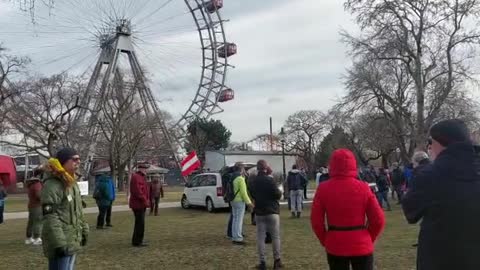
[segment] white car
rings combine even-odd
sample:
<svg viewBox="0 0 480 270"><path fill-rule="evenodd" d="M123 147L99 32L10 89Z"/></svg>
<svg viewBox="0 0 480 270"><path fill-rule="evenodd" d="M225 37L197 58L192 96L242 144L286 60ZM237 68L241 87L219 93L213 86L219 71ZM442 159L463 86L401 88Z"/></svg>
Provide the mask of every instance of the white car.
<svg viewBox="0 0 480 270"><path fill-rule="evenodd" d="M222 208L227 208L229 207L228 203L225 203L223 196L223 192L222 179L220 173L205 173L194 176L185 186L184 193L181 200L181 204L182 208L187 209L193 206L199 206L206 207L209 212L213 212L217 209Z"/></svg>

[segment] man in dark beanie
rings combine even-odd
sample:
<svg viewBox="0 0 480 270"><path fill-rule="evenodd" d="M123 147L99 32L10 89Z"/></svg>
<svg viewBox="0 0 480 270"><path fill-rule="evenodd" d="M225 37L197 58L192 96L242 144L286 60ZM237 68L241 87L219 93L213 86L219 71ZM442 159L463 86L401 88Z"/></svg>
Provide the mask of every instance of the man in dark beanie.
<svg viewBox="0 0 480 270"><path fill-rule="evenodd" d="M145 214L146 209L150 206L149 191L146 180L147 170L150 167L148 163L141 163L136 165L138 171L131 176L130 187L130 194L129 205L132 210L134 214L135 218L134 230L132 238L132 245L135 247L143 247L147 245L144 242Z"/></svg>
<svg viewBox="0 0 480 270"><path fill-rule="evenodd" d="M480 249L480 155L471 141L469 131L465 123L459 120L447 120L438 123L431 128L430 133L431 138L428 142L433 163L424 167L417 173L407 194L402 202L404 213L409 223L416 223L422 219L421 228L418 241L417 270L449 270L453 269L472 270L480 270L480 261L477 256Z"/></svg>
<svg viewBox="0 0 480 270"><path fill-rule="evenodd" d="M84 218L81 197L79 188L76 182L76 171L80 165L80 158L78 154L74 149L68 148L64 148L57 152L56 158L49 158L44 175L44 185L42 190L40 199L42 207L43 217L43 228L42 235L44 252L49 261L49 269L68 270L74 269L76 255L87 243L89 228L87 223Z"/></svg>

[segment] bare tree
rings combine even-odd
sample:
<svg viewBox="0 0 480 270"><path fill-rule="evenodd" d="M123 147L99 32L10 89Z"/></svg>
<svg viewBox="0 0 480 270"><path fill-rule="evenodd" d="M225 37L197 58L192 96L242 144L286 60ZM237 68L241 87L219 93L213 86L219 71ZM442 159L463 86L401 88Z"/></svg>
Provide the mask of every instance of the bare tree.
<svg viewBox="0 0 480 270"><path fill-rule="evenodd" d="M72 119L79 107L78 97L82 88L77 80L69 77L65 74L59 74L46 78L32 79L17 86L26 90L23 94L5 108L6 119L9 126L15 133L19 133L22 135L15 141L2 141L1 143L14 146L19 147L28 151L34 151L43 156L49 155L54 156L57 146L63 146L70 145L69 140Z"/></svg>
<svg viewBox="0 0 480 270"><path fill-rule="evenodd" d="M344 41L350 46L352 54L356 57L364 57L384 61L393 61L404 69L410 76L413 83L415 107L415 143L419 145L423 144L428 128L437 117L443 105L452 92L461 88L465 82L472 79L473 69L471 64L475 54L475 49L479 42L480 32L475 26L480 10L479 0L444 0L440 1L420 0L375 0L369 1L347 0L345 4L346 9L354 15L362 33L355 37L345 32L343 33Z"/></svg>
<svg viewBox="0 0 480 270"><path fill-rule="evenodd" d="M326 117L321 111L315 110L305 110L303 111L299 111L289 116L285 123L287 138L286 140L287 144L286 146L289 151L294 151L296 152L307 161L309 168L312 169L315 163L315 154L320 143L320 141L323 135L322 132L326 125L325 121Z"/></svg>

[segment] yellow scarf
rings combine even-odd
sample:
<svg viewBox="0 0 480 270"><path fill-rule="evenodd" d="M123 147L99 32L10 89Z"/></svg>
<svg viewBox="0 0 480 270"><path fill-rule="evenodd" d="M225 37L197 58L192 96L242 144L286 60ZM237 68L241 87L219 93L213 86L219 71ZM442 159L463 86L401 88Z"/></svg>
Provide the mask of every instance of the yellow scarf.
<svg viewBox="0 0 480 270"><path fill-rule="evenodd" d="M60 176L64 181L68 189L68 187L72 187L75 182L75 177L65 170L58 159L54 158L50 158L48 161L48 164L53 173L57 174L57 176Z"/></svg>

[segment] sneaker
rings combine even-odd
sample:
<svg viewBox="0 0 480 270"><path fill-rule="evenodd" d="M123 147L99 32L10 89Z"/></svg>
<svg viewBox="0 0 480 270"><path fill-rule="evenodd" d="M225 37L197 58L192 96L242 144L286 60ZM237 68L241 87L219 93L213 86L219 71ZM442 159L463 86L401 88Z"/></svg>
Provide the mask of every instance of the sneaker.
<svg viewBox="0 0 480 270"><path fill-rule="evenodd" d="M273 269L275 270L280 269L284 266L283 265L281 261L281 259L276 259L274 262L274 266Z"/></svg>
<svg viewBox="0 0 480 270"><path fill-rule="evenodd" d="M247 244L243 241L232 241L232 243L235 245L244 246Z"/></svg>
<svg viewBox="0 0 480 270"><path fill-rule="evenodd" d="M33 238L28 238L25 240L25 244L28 245L33 244L34 240Z"/></svg>
<svg viewBox="0 0 480 270"><path fill-rule="evenodd" d="M41 238L36 238L38 239L34 239L32 244L36 246L42 245L43 243Z"/></svg>
<svg viewBox="0 0 480 270"><path fill-rule="evenodd" d="M267 269L266 264L265 262L262 262L256 266L256 269L259 270L265 270Z"/></svg>

